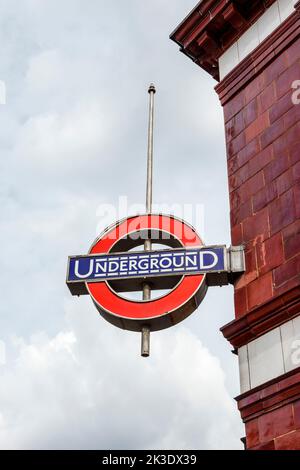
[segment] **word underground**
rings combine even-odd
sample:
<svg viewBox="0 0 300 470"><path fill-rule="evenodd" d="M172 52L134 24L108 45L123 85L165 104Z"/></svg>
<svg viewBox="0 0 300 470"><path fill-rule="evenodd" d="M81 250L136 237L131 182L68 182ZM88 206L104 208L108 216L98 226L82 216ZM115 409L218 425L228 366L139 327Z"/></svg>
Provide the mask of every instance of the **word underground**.
<svg viewBox="0 0 300 470"><path fill-rule="evenodd" d="M113 254L109 255L96 255L78 256L70 257L68 269L67 282L97 281L98 282L110 279L116 279L136 277L144 277L164 275L184 275L211 272L221 272L227 269L226 260L227 252L224 246L217 247L205 247L193 249L184 249L164 250L146 253L147 252L139 253L134 252L117 255Z"/></svg>

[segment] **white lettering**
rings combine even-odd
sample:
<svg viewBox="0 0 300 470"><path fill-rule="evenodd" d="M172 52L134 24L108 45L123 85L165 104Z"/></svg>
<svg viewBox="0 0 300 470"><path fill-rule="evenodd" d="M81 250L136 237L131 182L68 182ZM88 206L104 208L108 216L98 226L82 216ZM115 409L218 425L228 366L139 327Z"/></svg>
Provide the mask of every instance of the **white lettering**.
<svg viewBox="0 0 300 470"><path fill-rule="evenodd" d="M216 266L218 262L218 257L215 252L209 251L200 251L199 255L200 259L200 265L201 269L210 269ZM205 266L204 260L204 256L207 255L212 256L213 260L210 264L206 264Z"/></svg>
<svg viewBox="0 0 300 470"><path fill-rule="evenodd" d="M188 267L189 265L193 266L197 266L197 259L196 255L186 255L186 266Z"/></svg>
<svg viewBox="0 0 300 470"><path fill-rule="evenodd" d="M141 259L140 261L139 259L138 265L138 269L141 270L149 270L149 259Z"/></svg>
<svg viewBox="0 0 300 470"><path fill-rule="evenodd" d="M113 261L109 261L109 265L108 272L112 273L118 271L119 267L119 262Z"/></svg>
<svg viewBox="0 0 300 470"><path fill-rule="evenodd" d="M100 272L105 273L107 270L107 261L100 260L96 260L95 270L96 274L98 274L100 270Z"/></svg>
<svg viewBox="0 0 300 470"><path fill-rule="evenodd" d="M94 264L94 259L90 259L89 269L87 273L85 274L80 274L79 271L79 266L80 260L76 259L78 260L75 260L74 272L76 277L82 279L88 278L92 273L93 272Z"/></svg>
<svg viewBox="0 0 300 470"><path fill-rule="evenodd" d="M159 263L161 268L169 268L172 264L172 259L169 257L165 257L167 258L161 258Z"/></svg>
<svg viewBox="0 0 300 470"><path fill-rule="evenodd" d="M151 271L153 269L159 269L158 262L158 258L150 258L150 267Z"/></svg>
<svg viewBox="0 0 300 470"><path fill-rule="evenodd" d="M184 257L183 255L177 256L175 255L173 258L174 267L176 268L180 268L184 266Z"/></svg>
<svg viewBox="0 0 300 470"><path fill-rule="evenodd" d="M137 270L137 260L135 260L129 259L129 271L133 270Z"/></svg>
<svg viewBox="0 0 300 470"><path fill-rule="evenodd" d="M127 271L128 269L128 260L124 260L126 259L120 261L120 271Z"/></svg>

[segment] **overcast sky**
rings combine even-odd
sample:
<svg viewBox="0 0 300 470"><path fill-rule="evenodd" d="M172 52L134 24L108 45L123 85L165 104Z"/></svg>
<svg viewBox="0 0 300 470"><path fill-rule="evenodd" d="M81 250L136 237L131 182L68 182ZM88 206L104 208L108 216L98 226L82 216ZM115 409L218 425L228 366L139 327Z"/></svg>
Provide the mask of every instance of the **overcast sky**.
<svg viewBox="0 0 300 470"><path fill-rule="evenodd" d="M101 228L115 217L104 215L107 205L117 206L119 196L127 196L129 205L144 204L145 193L148 84L153 81L157 87L156 102L154 185L154 203L167 207L175 203L198 205L204 209L204 221L196 227L207 244L229 244L229 213L222 109L214 90L215 82L182 54L169 38L170 33L196 4L196 0L128 0L20 0L0 0L0 79L6 83L6 105L0 105L1 291L0 338L5 346L6 358L0 366L0 448L20 449L67 448L122 449L127 448L238 449L244 432L233 397L239 394L237 358L218 329L234 318L232 287L211 288L198 310L181 325L151 335L151 357L146 359L140 357L140 335L115 328L100 318L89 297L72 298L65 284L67 255L86 253Z"/></svg>

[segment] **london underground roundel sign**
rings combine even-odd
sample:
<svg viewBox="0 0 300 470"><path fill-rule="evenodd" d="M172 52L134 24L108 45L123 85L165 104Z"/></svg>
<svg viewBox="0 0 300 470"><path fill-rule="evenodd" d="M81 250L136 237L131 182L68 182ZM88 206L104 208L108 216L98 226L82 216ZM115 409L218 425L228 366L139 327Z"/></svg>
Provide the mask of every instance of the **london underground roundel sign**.
<svg viewBox="0 0 300 470"><path fill-rule="evenodd" d="M69 257L68 282L72 294L89 293L97 309L104 318L118 327L141 332L141 324L148 324L153 331L169 327L183 320L196 309L204 297L207 289L205 281L205 274L182 275L186 251L181 249L189 249L203 245L202 241L191 226L172 216L150 214L131 217L122 220L105 230L93 244L88 253L93 257ZM168 288L169 292L149 300L134 300L125 298L122 292L140 290L146 280L153 290ZM150 252L128 251L141 245L149 237L154 242L174 249L152 251ZM76 275L80 275L80 280L74 280ZM110 256L99 257L101 253ZM186 264L193 265L192 260Z"/></svg>
<svg viewBox="0 0 300 470"><path fill-rule="evenodd" d="M181 276L176 281L174 286L169 293L155 299L138 301L128 300L115 291L108 282L96 283L87 283L87 288L96 306L101 314L113 324L127 329L140 331L142 322L151 326L152 331L162 329L173 325L184 319L196 309L206 293L205 275L199 274L194 276ZM113 248L124 237L139 235L136 239L138 244L148 232L152 231L151 240L168 241L182 248L202 245L202 241L190 226L177 219L161 215L155 216L139 216L122 221L102 235L91 248L90 253L112 252ZM171 274L170 257L152 257L144 252L141 259L135 258L131 260L131 267L136 266L143 281L143 271L149 271L152 266L152 271L159 270L159 274ZM139 264L132 263L139 259ZM126 263L126 270L129 264ZM119 261L128 261L123 259ZM162 240L163 234L165 238Z"/></svg>
<svg viewBox="0 0 300 470"><path fill-rule="evenodd" d="M117 222L105 230L94 242L87 255L73 256L69 257L67 276L67 283L72 295L89 294L101 315L109 322L121 328L140 332L144 324L152 331L163 329L177 324L197 309L204 297L209 285L224 285L230 283L232 274L243 271L244 267L243 251L242 247L233 247L227 250L225 245L206 247L194 229L188 224L174 216L149 214L129 217ZM124 292L141 291L146 283L150 289L163 291L158 297L146 300L137 300L126 298ZM145 251L143 247L145 240L151 240L152 247L151 251ZM154 244L159 244L159 248L154 248Z"/></svg>

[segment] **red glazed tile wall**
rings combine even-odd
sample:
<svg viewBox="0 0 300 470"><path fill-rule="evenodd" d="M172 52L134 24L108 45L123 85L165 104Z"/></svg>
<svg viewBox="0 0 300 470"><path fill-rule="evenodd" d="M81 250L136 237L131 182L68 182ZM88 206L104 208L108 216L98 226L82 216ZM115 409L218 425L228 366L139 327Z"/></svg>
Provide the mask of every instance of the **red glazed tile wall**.
<svg viewBox="0 0 300 470"><path fill-rule="evenodd" d="M288 373L283 376L244 394L237 398L240 412L246 428L246 448L250 450L283 450L300 449L300 373L300 367L296 370Z"/></svg>
<svg viewBox="0 0 300 470"><path fill-rule="evenodd" d="M292 103L292 83L296 80L300 80L300 39L298 39L224 106L228 164L231 214L232 241L233 245L244 244L246 249L247 272L238 281L235 286L235 314L238 319L260 305L300 284L300 106Z"/></svg>
<svg viewBox="0 0 300 470"><path fill-rule="evenodd" d="M299 415L300 401L295 402L278 408L268 413L262 415L246 423L246 445L248 450L295 450L300 449L300 426L298 414Z"/></svg>

